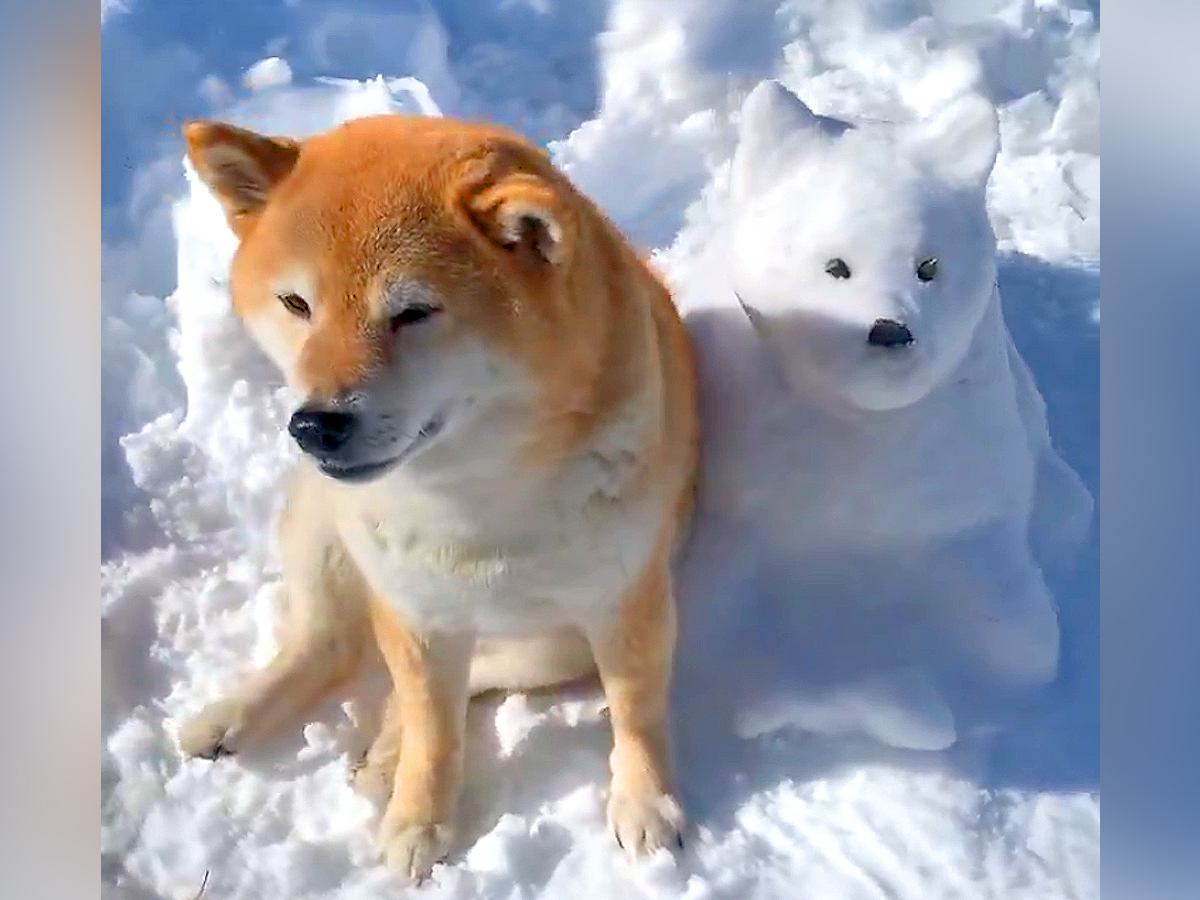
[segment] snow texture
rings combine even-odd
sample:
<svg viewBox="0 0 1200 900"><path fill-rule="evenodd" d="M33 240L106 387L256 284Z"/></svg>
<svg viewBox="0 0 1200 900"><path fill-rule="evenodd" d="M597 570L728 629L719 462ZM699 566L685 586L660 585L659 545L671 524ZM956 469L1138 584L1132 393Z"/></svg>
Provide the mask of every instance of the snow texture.
<svg viewBox="0 0 1200 900"><path fill-rule="evenodd" d="M289 84L292 79L292 72L286 61L278 57L268 57L252 65L246 72L243 78L243 85L252 90L259 90Z"/></svg>
<svg viewBox="0 0 1200 900"><path fill-rule="evenodd" d="M279 571L270 531L291 454L282 381L233 317L225 282L234 245L215 202L183 168L179 139L161 123L204 114L274 133L308 134L353 116L392 111L488 116L527 132L657 260L674 285L699 345L708 458L696 535L679 573L681 631L673 715L678 775L693 825L685 852L628 865L602 821L609 737L598 690L483 698L471 706L460 844L420 897L1097 897L1099 847L1097 554L1086 492L1098 483L1099 8L1079 0L780 0L262 3L214 28L210 6L168 1L103 4L105 121L103 338L102 875L107 898L193 898L228 898L367 898L405 895L372 848L372 808L348 787L348 765L370 737L383 687L374 670L260 751L212 763L178 758L175 725L271 655ZM902 314L912 320L914 361L868 355L864 326ZM913 282L914 263L938 258L933 282ZM831 257L847 262L849 280L825 274ZM735 296L760 315L756 330Z"/></svg>

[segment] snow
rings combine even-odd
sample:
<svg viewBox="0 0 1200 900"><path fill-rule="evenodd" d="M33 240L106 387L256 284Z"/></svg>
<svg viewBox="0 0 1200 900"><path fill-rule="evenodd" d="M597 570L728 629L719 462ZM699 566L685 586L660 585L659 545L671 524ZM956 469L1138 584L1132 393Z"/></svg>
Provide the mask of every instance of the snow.
<svg viewBox="0 0 1200 900"><path fill-rule="evenodd" d="M123 0L100 0L100 4L101 24L111 16L127 13L129 10L129 4Z"/></svg>
<svg viewBox="0 0 1200 900"><path fill-rule="evenodd" d="M400 893L372 850L372 807L347 786L348 765L369 738L382 686L373 671L264 749L215 763L179 759L173 728L271 652L279 573L270 530L289 459L282 381L233 318L225 285L233 241L212 198L183 171L179 141L160 129L172 116L206 114L276 133L309 134L348 117L387 111L484 115L548 142L555 160L655 257L675 284L701 345L707 404L714 384L735 402L713 407L731 423L776 415L792 429L772 443L726 427L712 473L767 486L747 508L738 481L707 480L731 500L706 504L680 578L682 632L674 710L677 769L693 826L685 853L628 865L603 827L608 731L597 691L484 698L471 709L460 845L423 897L1094 897L1098 895L1099 803L1095 744L1098 690L1095 539L1089 535L1073 569L1081 493L1060 455L1094 493L1097 477L1099 178L1098 9L1072 0L589 2L288 4L215 40L177 4L102 4L107 59L106 127L128 169L105 178L103 404L103 759L102 878L117 897L194 897L208 873L205 895L224 898L381 897ZM900 569L852 566L843 559L797 571L797 535L779 525L790 496L810 472L795 441L858 434L830 428L759 370L769 357L729 293L732 284L785 312L829 276L807 274L798 250L810 213L797 184L755 155L762 207L743 223L729 191L747 94L763 78L777 78L815 110L878 137L952 109L963 94L980 93L997 107L1000 150L986 188L986 209L999 251L964 243L975 266L996 266L1001 308L988 295L970 336L991 394L930 414L930 395L896 412L923 446L917 482L947 491L985 441L956 433L974 409L1006 409L997 444L1006 448L992 495L1022 538L1004 551L1030 564L1022 524L1056 602L1049 616L1012 617L1021 592L998 593L997 627L975 628L953 590L897 598L894 592L962 559L952 539L964 510L942 521ZM901 213L923 208L904 179L890 185L896 218L853 238L868 256L898 251ZM825 177L821 213L833 222L872 192L851 177L840 200ZM893 531L906 524L902 492L885 480L869 487ZM738 276L730 230L782 267L783 279L754 264ZM863 156L845 160L835 141L814 164L881 175L864 141ZM1046 629L1061 633L1057 676L1027 651L1054 645ZM779 603L780 570L810 581ZM750 595L747 557L771 550ZM865 602L862 581L904 602ZM700 319L724 322L711 352ZM999 544L987 540L984 571L992 572ZM933 163L962 163L962 155L941 151ZM735 529L721 518L746 508ZM876 538L864 550L892 553Z"/></svg>
<svg viewBox="0 0 1200 900"><path fill-rule="evenodd" d="M970 682L970 706L986 692L1043 683L1055 675L1059 637L1056 613L1038 561L1060 562L1078 549L1091 515L1090 496L1050 443L1043 403L1003 321L996 284L995 247L983 196L999 142L995 110L979 95L962 95L926 117L900 123L849 122L818 116L776 81L763 81L744 102L727 191L712 190L703 219L691 223L661 258L696 344L700 373L702 422L708 422L694 548L682 567L683 594L706 611L684 634L693 649L695 692L728 701L737 733L755 736L793 725L824 734L864 734L901 748L943 750L958 737L950 696ZM758 649L738 679L703 664L730 640ZM913 343L891 347L870 346L866 338L879 318L906 324ZM937 260L929 281L916 276L922 260ZM842 262L839 278L826 271L831 256Z"/></svg>
<svg viewBox="0 0 1200 900"><path fill-rule="evenodd" d="M251 90L258 90L285 85L290 83L292 79L292 71L286 60L279 57L267 57L252 65L245 73L243 77L243 84Z"/></svg>

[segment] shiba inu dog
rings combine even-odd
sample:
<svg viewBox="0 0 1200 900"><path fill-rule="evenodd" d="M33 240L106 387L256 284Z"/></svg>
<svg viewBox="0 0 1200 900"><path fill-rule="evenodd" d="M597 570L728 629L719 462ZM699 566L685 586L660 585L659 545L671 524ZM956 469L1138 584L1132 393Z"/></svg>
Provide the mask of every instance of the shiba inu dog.
<svg viewBox="0 0 1200 900"><path fill-rule="evenodd" d="M381 116L356 120L300 142L206 121L185 126L190 162L221 203L239 243L229 282L235 307L260 345L285 374L297 402L288 429L302 451L279 530L288 608L281 650L270 664L179 729L184 753L209 758L236 751L274 728L354 670L364 648L375 639L395 683L388 713L358 779L391 787L378 838L390 867L419 881L449 849L461 775L465 710L469 696L489 689L547 687L599 671L614 728L608 822L623 848L632 855L679 842L683 819L669 773L666 707L675 631L670 561L691 509L697 450L694 377L687 336L667 292L611 224L538 150L504 129L437 118Z"/></svg>

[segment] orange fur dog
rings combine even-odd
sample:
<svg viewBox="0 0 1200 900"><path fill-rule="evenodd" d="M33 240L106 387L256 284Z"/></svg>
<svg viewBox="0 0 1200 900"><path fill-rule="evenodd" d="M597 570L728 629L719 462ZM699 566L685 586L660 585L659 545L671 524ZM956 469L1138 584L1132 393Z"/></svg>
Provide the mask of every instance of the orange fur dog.
<svg viewBox="0 0 1200 900"><path fill-rule="evenodd" d="M303 451L280 527L288 610L280 652L268 666L180 729L180 745L187 754L211 757L235 751L278 725L353 671L373 634L395 685L382 728L356 779L390 792L378 839L391 867L418 881L447 853L460 784L465 707L473 692L559 684L599 670L614 727L608 819L617 839L632 854L678 842L683 819L669 776L666 704L675 628L669 561L690 510L697 440L693 373L686 335L667 293L605 217L536 149L506 130L443 119L385 116L356 120L302 142L263 136L220 123L194 122L185 129L191 163L222 204L240 242L230 277L235 306L257 340L283 371L298 402L288 428Z"/></svg>

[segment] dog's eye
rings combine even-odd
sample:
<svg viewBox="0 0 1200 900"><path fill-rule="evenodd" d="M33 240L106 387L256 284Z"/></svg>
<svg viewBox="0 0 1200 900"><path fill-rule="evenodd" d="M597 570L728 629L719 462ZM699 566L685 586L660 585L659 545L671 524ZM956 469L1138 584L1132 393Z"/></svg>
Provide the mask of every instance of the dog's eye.
<svg viewBox="0 0 1200 900"><path fill-rule="evenodd" d="M439 311L436 307L423 304L415 304L405 308L390 319L390 328L394 332L405 326L416 324L426 320Z"/></svg>
<svg viewBox="0 0 1200 900"><path fill-rule="evenodd" d="M288 311L297 316L304 319L309 319L311 314L310 308L306 301L298 295L294 293L285 293L279 295L279 299L282 304Z"/></svg>
<svg viewBox="0 0 1200 900"><path fill-rule="evenodd" d="M923 282L927 282L931 281L936 277L938 265L938 259L931 257L920 262L916 269L916 274L918 279Z"/></svg>
<svg viewBox="0 0 1200 900"><path fill-rule="evenodd" d="M845 261L840 258L832 258L826 263L824 271L832 277L839 279L847 279L851 277L851 270Z"/></svg>

